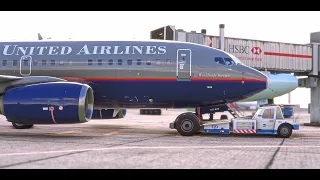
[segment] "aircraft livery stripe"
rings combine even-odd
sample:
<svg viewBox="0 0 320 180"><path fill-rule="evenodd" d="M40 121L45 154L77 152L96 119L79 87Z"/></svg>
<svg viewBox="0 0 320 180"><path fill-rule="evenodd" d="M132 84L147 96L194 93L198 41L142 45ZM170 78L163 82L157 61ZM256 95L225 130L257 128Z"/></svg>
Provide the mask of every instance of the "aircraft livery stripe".
<svg viewBox="0 0 320 180"><path fill-rule="evenodd" d="M98 81L177 81L177 78L143 78L145 77L137 78L74 78L66 77L62 79L69 80L79 80ZM247 78L200 78L196 77L198 78L191 78L192 81L236 81L253 82L265 82L267 81L263 79Z"/></svg>

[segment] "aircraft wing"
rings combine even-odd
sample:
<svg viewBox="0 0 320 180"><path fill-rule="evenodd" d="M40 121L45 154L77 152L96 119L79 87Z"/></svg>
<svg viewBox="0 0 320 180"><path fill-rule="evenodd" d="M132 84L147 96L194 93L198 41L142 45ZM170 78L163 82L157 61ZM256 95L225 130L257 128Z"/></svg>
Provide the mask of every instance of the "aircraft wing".
<svg viewBox="0 0 320 180"><path fill-rule="evenodd" d="M22 85L35 84L39 83L54 82L65 81L67 80L59 78L47 76L30 76L22 77L14 76L0 75L0 93L4 93L5 89L11 86Z"/></svg>
<svg viewBox="0 0 320 180"><path fill-rule="evenodd" d="M11 81L18 80L22 79L24 77L10 76L4 75L0 75L0 83Z"/></svg>

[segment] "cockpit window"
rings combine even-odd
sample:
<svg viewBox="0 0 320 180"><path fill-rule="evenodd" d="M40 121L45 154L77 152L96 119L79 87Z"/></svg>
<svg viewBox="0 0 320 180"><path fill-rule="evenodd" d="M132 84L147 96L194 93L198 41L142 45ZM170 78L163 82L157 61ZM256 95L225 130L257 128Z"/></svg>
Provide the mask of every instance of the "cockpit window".
<svg viewBox="0 0 320 180"><path fill-rule="evenodd" d="M243 64L238 58L229 53L225 52L235 63L236 64Z"/></svg>
<svg viewBox="0 0 320 180"><path fill-rule="evenodd" d="M215 57L215 62L223 65L227 65L226 64L223 58L221 57Z"/></svg>
<svg viewBox="0 0 320 180"><path fill-rule="evenodd" d="M235 65L235 62L230 58L224 58L226 65L230 66Z"/></svg>

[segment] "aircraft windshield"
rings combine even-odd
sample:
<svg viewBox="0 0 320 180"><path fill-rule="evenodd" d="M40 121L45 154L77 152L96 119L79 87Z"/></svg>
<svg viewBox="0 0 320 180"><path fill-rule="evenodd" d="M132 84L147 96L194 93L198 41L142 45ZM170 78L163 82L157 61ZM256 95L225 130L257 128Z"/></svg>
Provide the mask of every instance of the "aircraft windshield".
<svg viewBox="0 0 320 180"><path fill-rule="evenodd" d="M225 52L227 55L231 57L233 61L237 64L243 64L238 58L229 53Z"/></svg>

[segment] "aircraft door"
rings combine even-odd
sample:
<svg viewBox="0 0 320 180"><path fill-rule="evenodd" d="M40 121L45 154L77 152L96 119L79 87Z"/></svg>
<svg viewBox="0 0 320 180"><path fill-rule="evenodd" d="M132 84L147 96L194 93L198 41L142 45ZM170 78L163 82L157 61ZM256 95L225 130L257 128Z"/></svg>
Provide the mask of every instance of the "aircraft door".
<svg viewBox="0 0 320 180"><path fill-rule="evenodd" d="M29 55L24 55L26 56L22 56L20 59L20 74L23 76L29 76L31 73L32 61L32 57Z"/></svg>
<svg viewBox="0 0 320 180"><path fill-rule="evenodd" d="M178 49L177 52L177 76L178 80L190 80L191 78L191 60L192 56L191 51L190 49Z"/></svg>

